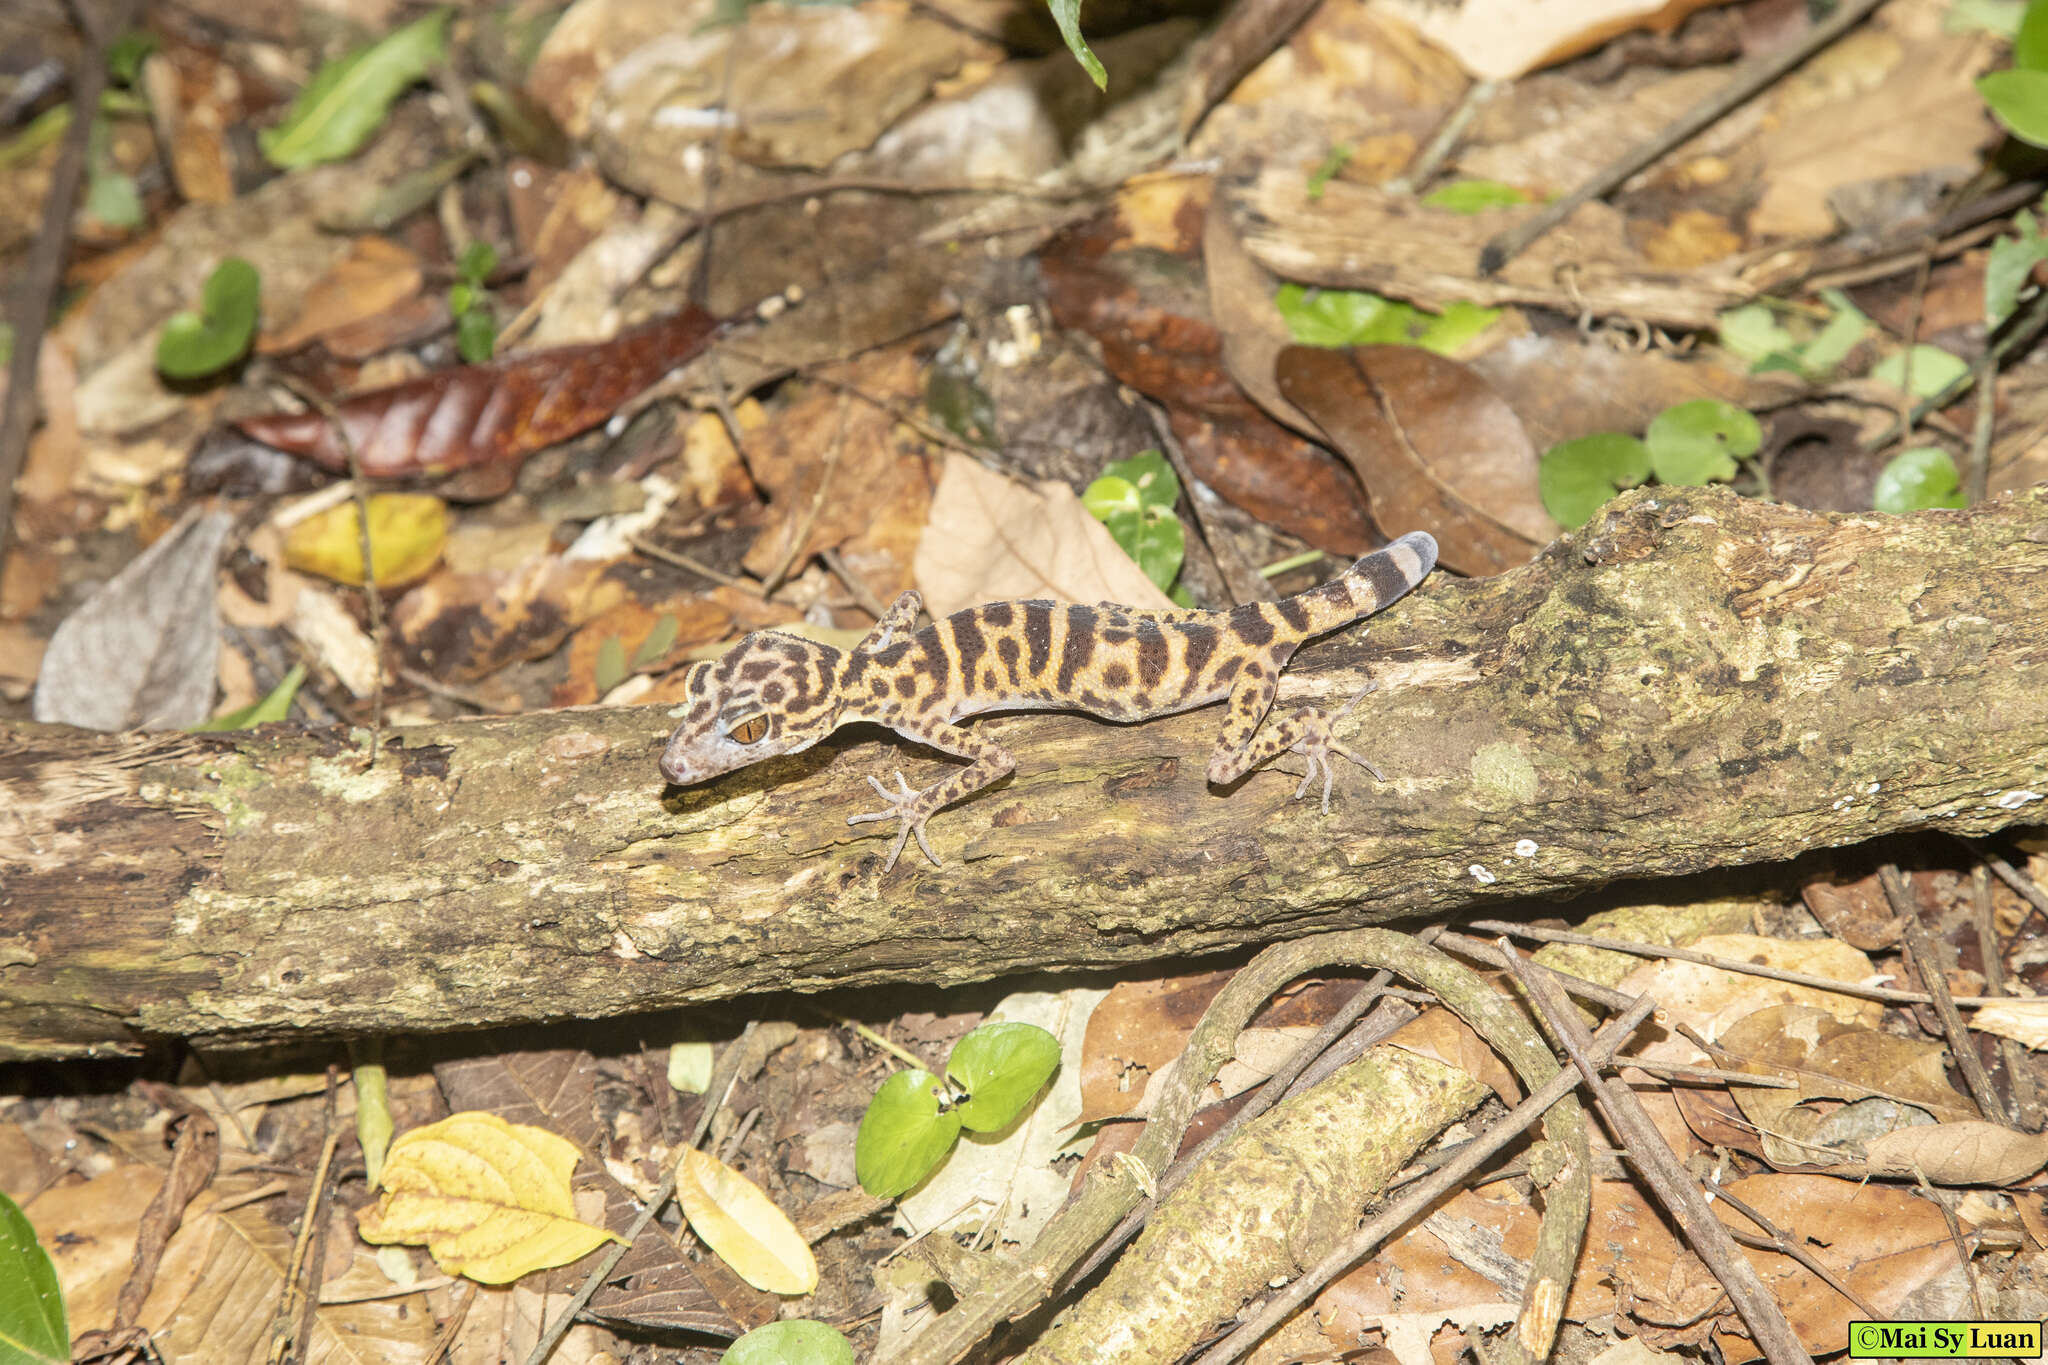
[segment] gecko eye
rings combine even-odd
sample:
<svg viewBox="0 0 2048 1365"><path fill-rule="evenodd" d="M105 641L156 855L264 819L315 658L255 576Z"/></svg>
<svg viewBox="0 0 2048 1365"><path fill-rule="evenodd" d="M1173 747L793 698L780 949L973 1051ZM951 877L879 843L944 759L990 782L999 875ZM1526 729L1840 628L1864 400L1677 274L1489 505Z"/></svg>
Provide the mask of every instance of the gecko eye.
<svg viewBox="0 0 2048 1365"><path fill-rule="evenodd" d="M756 713L734 725L727 731L728 737L742 745L751 745L761 740L767 734L769 726L768 718L765 713Z"/></svg>

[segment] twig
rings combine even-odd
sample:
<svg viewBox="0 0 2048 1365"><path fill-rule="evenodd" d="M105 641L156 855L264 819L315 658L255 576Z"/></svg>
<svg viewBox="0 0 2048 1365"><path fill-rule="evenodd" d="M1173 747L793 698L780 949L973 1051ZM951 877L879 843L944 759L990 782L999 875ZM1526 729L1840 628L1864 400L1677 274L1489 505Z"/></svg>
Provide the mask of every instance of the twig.
<svg viewBox="0 0 2048 1365"><path fill-rule="evenodd" d="M630 536L627 541L634 549L650 557L697 575L718 584L731 587L764 600L770 595L761 584L719 571L686 554L663 547L638 536Z"/></svg>
<svg viewBox="0 0 2048 1365"><path fill-rule="evenodd" d="M1428 183L1453 150L1481 107L1495 96L1499 88L1497 81L1481 79L1471 83L1458 104L1444 120L1428 145L1402 173L1384 187L1391 194L1407 194Z"/></svg>
<svg viewBox="0 0 2048 1365"><path fill-rule="evenodd" d="M23 469L35 420L39 355L70 243L74 206L84 174L91 130L107 80L107 50L113 40L129 26L137 0L114 0L98 24L88 4L81 2L72 11L87 40L72 76L72 112L44 200L41 227L14 277L15 285L8 302L15 332L4 409L0 409L0 573L4 568L13 519L13 489Z"/></svg>
<svg viewBox="0 0 2048 1365"><path fill-rule="evenodd" d="M1964 839L1957 839L1975 858L1979 859L1995 875L2025 900L2036 911L2048 918L2048 895L2028 876L1988 848Z"/></svg>
<svg viewBox="0 0 2048 1365"><path fill-rule="evenodd" d="M2033 342L2048 325L2048 290L2042 290L2008 321L1986 355L1992 371L2014 352ZM1917 404L1904 422L1895 420L1889 427L1861 443L1865 451L1881 449L1935 412L1950 405L1972 389L1983 366L1979 366L1964 371L1937 392Z"/></svg>
<svg viewBox="0 0 2048 1365"><path fill-rule="evenodd" d="M1933 998L1926 992L1865 985L1713 955L1684 948L1570 933L1502 921L1472 921L1470 928L1527 939L1602 949L1651 958L1665 958L1696 963L1729 971L1889 1004L1933 1004ZM1959 1006L1980 1007L1991 1004L2010 1003L2010 997L1954 996L1952 1001Z"/></svg>
<svg viewBox="0 0 2048 1365"><path fill-rule="evenodd" d="M1969 503L1981 502L1987 494L1991 442L1994 433L1996 365L1988 352L1977 359L1975 381L1978 397L1973 422L1968 464L1965 473L1965 496Z"/></svg>
<svg viewBox="0 0 2048 1365"><path fill-rule="evenodd" d="M1927 987L1931 1003L1966 1085L1982 1117L1996 1121L2004 1116L2006 1110L1984 1067L1973 1037L1964 1025L1949 991L1938 952L1922 925L1915 901L1896 864L1888 861L1879 867L1879 881L1894 916L1900 921L1905 944L1921 983Z"/></svg>
<svg viewBox="0 0 2048 1365"><path fill-rule="evenodd" d="M1879 7L1885 0L1845 0L1837 11L1798 41L1744 64L1720 91L1699 102L1651 138L1637 145L1530 219L1492 239L1481 251L1477 269L1482 276L1491 276L1533 242L1566 220L1578 207L1608 193L1777 81L1823 48L1837 40Z"/></svg>
<svg viewBox="0 0 2048 1365"><path fill-rule="evenodd" d="M1767 1235L1753 1240L1759 1248L1774 1251L1796 1261L1850 1302L1867 1319L1879 1319L1883 1316L1849 1284L1780 1228L1764 1214L1736 1196L1725 1186L1716 1181L1713 1185L1713 1196L1746 1217ZM1739 1232L1732 1234L1750 1244Z"/></svg>
<svg viewBox="0 0 2048 1365"><path fill-rule="evenodd" d="M1227 1365L1241 1356L1324 1287L1478 1171L1479 1167L1533 1125L1547 1110L1583 1083L1579 1073L1562 1069L1480 1137L1466 1144L1451 1161L1407 1186L1403 1194L1348 1237L1315 1266L1274 1297L1196 1361L1194 1365ZM1639 997L1627 1012L1603 1026L1592 1044L1592 1054L1603 1061L1612 1057L1656 1007L1652 997Z"/></svg>
<svg viewBox="0 0 2048 1365"><path fill-rule="evenodd" d="M838 577L861 608L879 621L888 609L868 586L864 579L853 571L837 547L829 547L821 551L820 556L833 574Z"/></svg>
<svg viewBox="0 0 2048 1365"><path fill-rule="evenodd" d="M1511 955L1509 969L1527 993L1531 1003L1586 1082L1588 1091L1652 1193L1672 1215L1693 1249L1717 1276L1757 1345L1773 1365L1811 1365L1811 1358L1758 1273L1739 1252L1725 1226L1713 1215L1699 1187L1668 1146L1629 1086L1601 1077L1588 1047L1592 1040L1576 1012L1545 968Z"/></svg>
<svg viewBox="0 0 2048 1365"><path fill-rule="evenodd" d="M1567 993L1580 1000L1610 1011L1624 1010L1633 1003L1633 997L1612 988L1551 968L1552 972ZM1505 969L1513 954L1501 950L1493 943L1461 934L1448 934L1437 940L1439 946L1500 969ZM1471 926L1498 932L1485 922Z"/></svg>
<svg viewBox="0 0 2048 1365"><path fill-rule="evenodd" d="M1737 1085L1755 1087L1797 1089L1800 1083L1787 1077L1761 1075L1713 1067L1665 1063L1632 1056L1616 1057L1616 1065L1630 1067L1667 1080L1695 1081L1715 1085Z"/></svg>
<svg viewBox="0 0 2048 1365"><path fill-rule="evenodd" d="M313 1176L307 1206L286 1268L284 1290L276 1311L268 1356L269 1365L278 1365L288 1358L302 1360L318 1298L318 1278L324 1262L325 1237L321 1219L333 1161L342 1133L335 1116L337 1086L334 1071L329 1067L326 1113L326 1135ZM309 1268L313 1284L307 1284L309 1252L313 1259Z"/></svg>
<svg viewBox="0 0 2048 1365"><path fill-rule="evenodd" d="M1141 398L1139 406L1181 484L1182 495L1197 527L1196 547L1207 559L1235 603L1277 600L1273 589L1245 560L1232 539L1206 515L1196 496L1197 479L1166 417L1163 405Z"/></svg>
<svg viewBox="0 0 2048 1365"><path fill-rule="evenodd" d="M1987 865L1980 861L1972 867L1971 917L1978 943L1988 993L2000 996L2011 995L2005 976L2002 947L1993 920L1993 904L1990 888L1991 873ZM2006 1076L2009 1099L2007 1118L2011 1126L2030 1129L2035 1126L2029 1120L2037 1100L2032 1068L2016 1040L2000 1036L1998 1045Z"/></svg>

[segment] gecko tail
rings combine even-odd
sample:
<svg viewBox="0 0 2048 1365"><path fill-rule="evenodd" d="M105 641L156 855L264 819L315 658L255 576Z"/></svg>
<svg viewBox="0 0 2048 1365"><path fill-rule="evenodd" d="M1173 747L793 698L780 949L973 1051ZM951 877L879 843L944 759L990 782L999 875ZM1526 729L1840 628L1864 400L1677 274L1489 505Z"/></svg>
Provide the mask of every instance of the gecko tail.
<svg viewBox="0 0 2048 1365"><path fill-rule="evenodd" d="M1433 536L1425 532L1410 532L1382 549L1360 559L1339 577L1294 599L1307 609L1310 633L1326 632L1386 608L1422 582L1437 564L1438 548Z"/></svg>

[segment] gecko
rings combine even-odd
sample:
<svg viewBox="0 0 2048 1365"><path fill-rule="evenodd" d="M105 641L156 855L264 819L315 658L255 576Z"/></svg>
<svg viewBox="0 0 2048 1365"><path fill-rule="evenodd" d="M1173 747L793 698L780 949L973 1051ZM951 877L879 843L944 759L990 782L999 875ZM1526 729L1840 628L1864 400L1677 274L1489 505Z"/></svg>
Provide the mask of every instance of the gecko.
<svg viewBox="0 0 2048 1365"><path fill-rule="evenodd" d="M847 817L849 825L894 819L900 823L882 871L892 870L910 838L937 868L925 828L931 815L1011 773L1015 759L996 742L954 722L990 711L1071 710L1119 722L1143 721L1227 700L1225 721L1207 766L1207 781L1225 786L1284 751L1305 754L1308 766L1296 799L1322 774L1322 810L1327 815L1337 755L1384 779L1377 768L1334 738L1330 724L1371 690L1371 686L1333 713L1305 705L1267 724L1280 673L1303 642L1377 613L1423 581L1437 562L1437 544L1429 534L1415 531L1361 559L1332 581L1292 597L1219 611L1141 609L1105 603L1089 607L1042 600L996 602L959 611L915 630L923 599L914 589L900 595L869 634L849 651L772 629L751 633L718 660L696 663L685 676L685 700L670 714L682 716L660 757L660 771L673 784L692 785L772 757L806 750L845 724L871 721L968 763L923 790L913 790L898 770L896 791L868 776L886 808Z"/></svg>

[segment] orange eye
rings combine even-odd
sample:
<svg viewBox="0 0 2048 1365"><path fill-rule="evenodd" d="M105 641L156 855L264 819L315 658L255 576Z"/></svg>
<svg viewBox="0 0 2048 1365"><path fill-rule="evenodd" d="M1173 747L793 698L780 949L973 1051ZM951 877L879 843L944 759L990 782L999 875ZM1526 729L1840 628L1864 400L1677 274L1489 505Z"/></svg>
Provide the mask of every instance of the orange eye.
<svg viewBox="0 0 2048 1365"><path fill-rule="evenodd" d="M768 730L768 717L763 713L758 713L740 722L728 731L729 737L740 744L753 744L764 738Z"/></svg>

